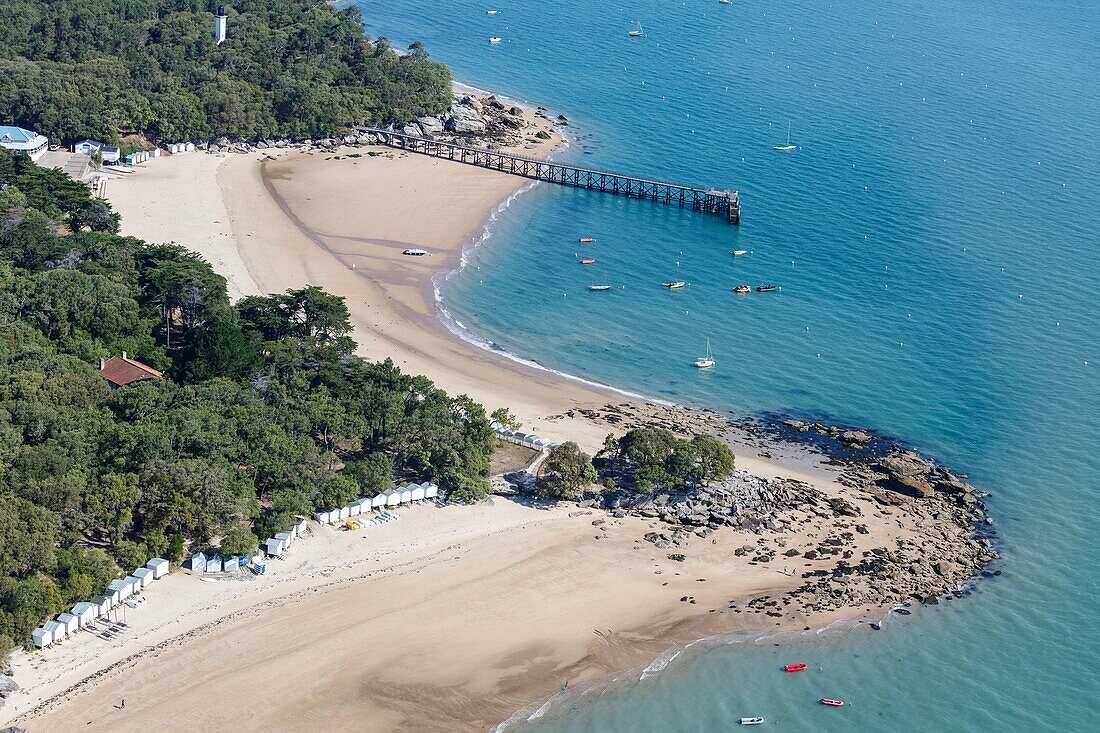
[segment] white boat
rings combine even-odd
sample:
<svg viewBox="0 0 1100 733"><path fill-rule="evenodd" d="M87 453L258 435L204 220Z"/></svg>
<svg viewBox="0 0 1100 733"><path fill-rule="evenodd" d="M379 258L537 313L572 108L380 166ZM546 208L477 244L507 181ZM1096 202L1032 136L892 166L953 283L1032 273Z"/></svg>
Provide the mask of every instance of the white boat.
<svg viewBox="0 0 1100 733"><path fill-rule="evenodd" d="M777 146L773 146L773 149L779 151L792 151L797 149L797 146L791 144L791 123L789 122L788 128L788 132L787 141L786 145Z"/></svg>
<svg viewBox="0 0 1100 733"><path fill-rule="evenodd" d="M629 31L628 34L631 37L639 37L645 34L644 33L640 22L636 21L637 25L635 29Z"/></svg>
<svg viewBox="0 0 1100 733"><path fill-rule="evenodd" d="M736 250L732 251L732 256L741 256L747 254L748 254L748 250Z"/></svg>
<svg viewBox="0 0 1100 733"><path fill-rule="evenodd" d="M739 719L740 725L758 725L764 723L764 717L744 717Z"/></svg>
<svg viewBox="0 0 1100 733"><path fill-rule="evenodd" d="M594 284L590 286L590 291L606 291L611 289L611 285L606 284L598 285Z"/></svg>
<svg viewBox="0 0 1100 733"><path fill-rule="evenodd" d="M731 4L731 0L719 0L717 1L721 4Z"/></svg>
<svg viewBox="0 0 1100 733"><path fill-rule="evenodd" d="M499 44L502 40L502 38L498 37L491 37L488 39L491 44Z"/></svg>
<svg viewBox="0 0 1100 733"><path fill-rule="evenodd" d="M427 250L411 248L403 250L403 255L412 256L424 256L428 254Z"/></svg>
<svg viewBox="0 0 1100 733"><path fill-rule="evenodd" d="M708 337L707 342L707 349L705 357L695 360L694 365L698 368L709 368L714 366L716 362L713 358Z"/></svg>
<svg viewBox="0 0 1100 733"><path fill-rule="evenodd" d="M494 9L491 9L486 11L488 16L489 15L494 15L498 13L498 11Z"/></svg>

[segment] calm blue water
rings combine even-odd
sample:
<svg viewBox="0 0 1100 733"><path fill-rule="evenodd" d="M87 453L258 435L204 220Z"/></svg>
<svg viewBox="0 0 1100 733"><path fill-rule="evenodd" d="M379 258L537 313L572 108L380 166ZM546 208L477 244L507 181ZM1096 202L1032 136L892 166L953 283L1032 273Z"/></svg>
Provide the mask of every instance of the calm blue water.
<svg viewBox="0 0 1100 733"><path fill-rule="evenodd" d="M442 287L447 308L477 334L549 367L647 394L723 409L822 415L894 434L966 472L988 491L1004 544L1003 577L982 584L976 595L892 621L881 634L862 631L798 642L799 649L740 644L683 654L663 673L637 684L616 684L597 700L569 699L524 729L545 731L726 731L738 716L759 714L795 730L1100 730L1099 551L1100 393L1100 6L1090 0L1030 3L879 0L865 3L641 0L613 3L517 0L361 2L370 32L403 44L419 39L462 80L566 113L576 138L563 158L624 172L741 190L745 212L741 228L677 210L543 185L521 196L499 219L465 272ZM775 671L794 655L824 670L796 678ZM690 365L710 337L719 367L701 374ZM591 269L575 264L583 235L597 236ZM736 297L733 285L780 284L783 292ZM852 706L834 711L812 703L822 695L844 698ZM779 154L790 120L798 152ZM658 287L669 278L691 283L676 293ZM648 35L638 40L625 35L637 18ZM596 279L616 285L611 292L587 292Z"/></svg>

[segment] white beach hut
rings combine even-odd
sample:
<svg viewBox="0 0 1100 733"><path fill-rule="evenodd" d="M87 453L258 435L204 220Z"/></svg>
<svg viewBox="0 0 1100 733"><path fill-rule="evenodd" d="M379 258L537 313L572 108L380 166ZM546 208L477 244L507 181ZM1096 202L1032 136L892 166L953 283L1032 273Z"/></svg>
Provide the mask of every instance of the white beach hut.
<svg viewBox="0 0 1100 733"><path fill-rule="evenodd" d="M338 521L346 519L350 516L350 508L346 506L337 510L337 516L334 521Z"/></svg>
<svg viewBox="0 0 1100 733"><path fill-rule="evenodd" d="M137 569L132 573L133 577L138 578L140 582L140 587L143 589L147 587L154 579L154 571L146 567Z"/></svg>
<svg viewBox="0 0 1100 733"><path fill-rule="evenodd" d="M424 485L420 484L415 484L410 486L411 492L411 501L421 501L425 499L426 495L426 489Z"/></svg>
<svg viewBox="0 0 1100 733"><path fill-rule="evenodd" d="M129 582L131 587L131 594L136 594L140 592L141 588L141 583L140 579L131 575L124 578L124 581Z"/></svg>
<svg viewBox="0 0 1100 733"><path fill-rule="evenodd" d="M266 551L269 556L280 556L285 552L286 548L285 542L276 538L269 538L266 542Z"/></svg>
<svg viewBox="0 0 1100 733"><path fill-rule="evenodd" d="M53 642L53 636L52 632L42 627L35 629L32 633L32 640L35 646L40 649L50 647Z"/></svg>
<svg viewBox="0 0 1100 733"><path fill-rule="evenodd" d="M288 548L293 542L293 537L292 533L288 531L283 531L285 532L280 532L275 535L275 538L283 541Z"/></svg>
<svg viewBox="0 0 1100 733"><path fill-rule="evenodd" d="M204 553L200 552L192 555L190 563L192 571L200 573L205 572L207 559Z"/></svg>
<svg viewBox="0 0 1100 733"><path fill-rule="evenodd" d="M74 635L80 628L79 618L73 614L67 613L58 614L57 621L62 624L63 624L68 635Z"/></svg>
<svg viewBox="0 0 1100 733"><path fill-rule="evenodd" d="M396 489L391 489L385 492L386 498L386 507L396 506L400 503L401 491L395 488Z"/></svg>
<svg viewBox="0 0 1100 733"><path fill-rule="evenodd" d="M426 498L430 499L438 497L439 487L433 483L428 483L430 484L426 487L425 494Z"/></svg>
<svg viewBox="0 0 1100 733"><path fill-rule="evenodd" d="M218 573L222 572L222 560L221 556L211 556L207 558L206 564L205 573Z"/></svg>
<svg viewBox="0 0 1100 733"><path fill-rule="evenodd" d="M52 639L52 643L58 643L66 639L68 636L65 625L56 620L52 620L44 624L43 628L50 633Z"/></svg>
<svg viewBox="0 0 1100 733"><path fill-rule="evenodd" d="M236 556L225 556L223 559L223 571L229 574L233 574L237 572L239 568L239 558Z"/></svg>
<svg viewBox="0 0 1100 733"><path fill-rule="evenodd" d="M170 573L170 564L168 560L161 558L153 558L146 565L146 567L152 570L154 579L159 579Z"/></svg>
<svg viewBox="0 0 1100 733"><path fill-rule="evenodd" d="M133 587L130 581L120 579L111 581L108 587L109 591L112 591L117 594L114 605L116 605L133 594Z"/></svg>
<svg viewBox="0 0 1100 733"><path fill-rule="evenodd" d="M112 599L105 595L95 595L90 600L91 603L96 606L96 616L99 617L106 616L113 606Z"/></svg>
<svg viewBox="0 0 1100 733"><path fill-rule="evenodd" d="M360 504L358 499L348 504L348 511L349 517L357 516L362 513L362 504Z"/></svg>
<svg viewBox="0 0 1100 733"><path fill-rule="evenodd" d="M380 509L386 506L387 502L387 492L382 492L371 498L371 509Z"/></svg>
<svg viewBox="0 0 1100 733"><path fill-rule="evenodd" d="M401 503L410 503L413 499L413 490L414 484L411 484L404 486L400 489L401 495Z"/></svg>
<svg viewBox="0 0 1100 733"><path fill-rule="evenodd" d="M324 509L314 513L314 520L322 524L329 524L333 521L331 517L333 510L329 509Z"/></svg>
<svg viewBox="0 0 1100 733"><path fill-rule="evenodd" d="M121 594L120 590L109 586L102 595L107 598L109 603L109 608L115 608L121 601Z"/></svg>
<svg viewBox="0 0 1100 733"><path fill-rule="evenodd" d="M296 527L296 536L302 536L306 532L307 526L306 519L303 517L299 517L299 521Z"/></svg>
<svg viewBox="0 0 1100 733"><path fill-rule="evenodd" d="M98 615L98 606L90 602L80 602L73 607L71 613L78 618L79 628L85 628L94 622Z"/></svg>

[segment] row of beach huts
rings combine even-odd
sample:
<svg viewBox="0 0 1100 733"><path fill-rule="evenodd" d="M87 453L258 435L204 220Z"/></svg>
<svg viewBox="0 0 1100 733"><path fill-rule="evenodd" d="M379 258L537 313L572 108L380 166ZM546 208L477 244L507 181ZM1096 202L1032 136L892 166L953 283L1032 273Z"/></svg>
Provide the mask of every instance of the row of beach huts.
<svg viewBox="0 0 1100 733"><path fill-rule="evenodd" d="M373 497L360 497L347 506L337 509L325 509L314 513L314 519L321 524L335 524L350 517L366 514L374 510L381 510L391 507L438 498L439 488L436 484L430 482L414 483L387 490Z"/></svg>
<svg viewBox="0 0 1100 733"><path fill-rule="evenodd" d="M69 613L63 613L32 632L32 641L36 647L42 649L65 640L82 629L86 629L98 619L107 616L111 610L121 605L145 588L155 580L166 576L171 569L168 560L161 558L155 558L125 578L111 581L106 591L101 595L93 596L89 601L77 603Z"/></svg>

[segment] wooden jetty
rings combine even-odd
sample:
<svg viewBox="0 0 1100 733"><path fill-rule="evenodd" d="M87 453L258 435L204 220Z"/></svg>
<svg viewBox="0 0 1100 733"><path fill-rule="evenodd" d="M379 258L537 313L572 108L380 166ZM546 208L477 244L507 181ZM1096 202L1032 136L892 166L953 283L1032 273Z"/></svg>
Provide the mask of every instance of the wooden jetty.
<svg viewBox="0 0 1100 733"><path fill-rule="evenodd" d="M682 207L703 213L723 216L731 224L740 224L741 209L737 191L708 189L640 178L534 159L528 157L377 128L361 128L362 132L373 134L381 143L395 148L499 171L532 179Z"/></svg>

